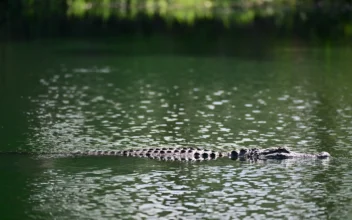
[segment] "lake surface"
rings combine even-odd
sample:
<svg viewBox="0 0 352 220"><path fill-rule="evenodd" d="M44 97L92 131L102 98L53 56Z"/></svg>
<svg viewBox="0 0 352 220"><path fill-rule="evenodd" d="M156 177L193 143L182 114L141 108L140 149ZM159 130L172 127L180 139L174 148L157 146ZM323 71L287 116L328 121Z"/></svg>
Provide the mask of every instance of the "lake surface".
<svg viewBox="0 0 352 220"><path fill-rule="evenodd" d="M101 157L92 158L50 157L0 154L1 204L0 213L3 219L306 219L347 219L352 217L352 173L351 169L352 131L352 98L351 49L342 47L312 47L293 44L283 44L268 48L241 50L233 54L213 53L186 53L176 45L159 51L145 43L143 52L132 42L126 45L91 41L49 41L44 42L1 44L0 77L0 152L15 151L43 153L98 149L121 149L168 146L190 146L225 151L242 147L266 148L285 145L296 151L312 153L327 151L333 156L328 160L290 160L253 163L222 159L192 163L150 160L141 158Z"/></svg>

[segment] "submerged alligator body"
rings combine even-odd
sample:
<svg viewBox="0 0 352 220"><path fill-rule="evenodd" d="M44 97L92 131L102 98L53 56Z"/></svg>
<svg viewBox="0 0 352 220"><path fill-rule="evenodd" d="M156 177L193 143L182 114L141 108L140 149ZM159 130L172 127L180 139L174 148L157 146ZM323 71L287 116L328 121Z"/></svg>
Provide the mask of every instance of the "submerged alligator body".
<svg viewBox="0 0 352 220"><path fill-rule="evenodd" d="M120 150L110 150L102 151L98 150L92 151L78 151L73 153L73 155L78 156L121 156L142 157L154 159L165 160L187 161L191 161L214 160L218 158L222 158L226 157L235 160L260 160L275 159L277 160L295 158L303 158L322 159L329 158L330 154L327 152L323 152L316 154L309 154L294 152L284 147L274 147L276 148L260 149L255 148L235 150L228 152L220 152L202 149L194 148L146 148L142 149Z"/></svg>

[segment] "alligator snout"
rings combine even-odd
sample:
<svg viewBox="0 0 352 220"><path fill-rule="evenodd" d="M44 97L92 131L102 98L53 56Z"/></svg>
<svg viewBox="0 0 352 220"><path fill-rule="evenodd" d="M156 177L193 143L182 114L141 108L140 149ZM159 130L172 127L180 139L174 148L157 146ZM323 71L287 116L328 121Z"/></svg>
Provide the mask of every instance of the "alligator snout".
<svg viewBox="0 0 352 220"><path fill-rule="evenodd" d="M329 158L331 155L327 152L323 151L325 152L319 152L321 153L317 154L317 158L324 159L325 158Z"/></svg>

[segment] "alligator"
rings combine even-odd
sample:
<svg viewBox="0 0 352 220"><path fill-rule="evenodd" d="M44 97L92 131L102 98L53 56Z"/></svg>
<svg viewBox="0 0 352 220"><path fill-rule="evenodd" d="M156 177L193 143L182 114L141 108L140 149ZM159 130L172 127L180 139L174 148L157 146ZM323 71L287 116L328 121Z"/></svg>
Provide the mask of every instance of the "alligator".
<svg viewBox="0 0 352 220"><path fill-rule="evenodd" d="M119 156L142 157L154 159L164 160L187 161L191 161L214 160L218 158L222 158L226 157L235 160L253 160L251 161L274 159L278 160L296 158L301 158L324 159L329 158L330 154L327 152L322 152L315 154L310 154L294 152L285 147L272 147L274 148L263 149L253 148L247 149L243 148L239 150L233 150L229 152L219 152L210 150L195 148L145 148L141 149L119 150L109 150L77 151L72 154L74 156Z"/></svg>
<svg viewBox="0 0 352 220"><path fill-rule="evenodd" d="M124 150L99 150L77 151L69 153L56 152L46 153L38 153L40 154L25 152L0 152L0 154L23 154L43 156L46 157L43 155L58 157L68 157L72 156L76 157L81 156L116 156L139 157L154 159L176 161L193 161L214 160L218 158L229 158L233 160L248 160L253 161L273 159L276 160L299 158L324 159L330 158L330 154L327 152L322 152L315 154L300 153L291 151L288 147L274 147L266 149L250 148L249 149L243 148L239 150L233 150L229 152L220 152L204 149L179 147L181 148L148 148Z"/></svg>

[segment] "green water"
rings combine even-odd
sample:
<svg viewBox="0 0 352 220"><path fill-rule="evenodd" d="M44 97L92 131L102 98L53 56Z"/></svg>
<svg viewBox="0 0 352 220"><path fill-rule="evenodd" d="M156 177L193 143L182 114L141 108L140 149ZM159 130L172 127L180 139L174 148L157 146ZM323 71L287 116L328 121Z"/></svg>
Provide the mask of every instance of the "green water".
<svg viewBox="0 0 352 220"><path fill-rule="evenodd" d="M62 158L19 155L0 155L1 203L0 214L2 219L226 219L308 219L351 219L352 197L351 149L352 135L352 76L350 67L352 52L349 48L328 46L313 47L287 43L269 47L245 50L245 46L227 55L221 51L185 53L187 46L180 48L179 43L158 48L137 42L112 45L108 42L55 41L51 42L1 44L0 77L0 151L61 152L94 149L120 149L162 146L195 146L224 151L244 146L264 148L285 145L296 151L313 153L327 150L334 157L330 160L276 161L257 163L233 161L225 159L198 163L189 163L157 161L140 158Z"/></svg>

